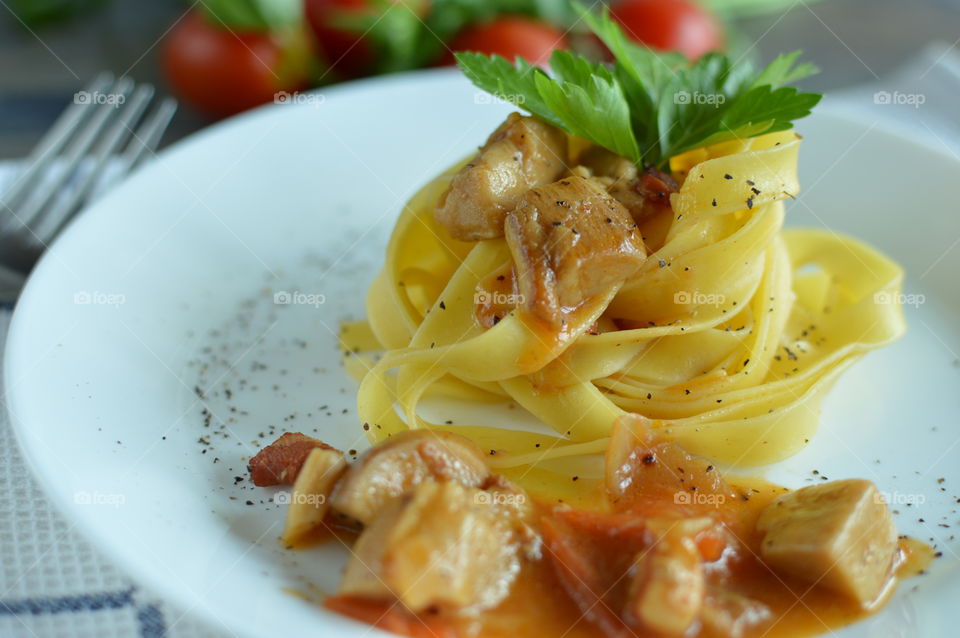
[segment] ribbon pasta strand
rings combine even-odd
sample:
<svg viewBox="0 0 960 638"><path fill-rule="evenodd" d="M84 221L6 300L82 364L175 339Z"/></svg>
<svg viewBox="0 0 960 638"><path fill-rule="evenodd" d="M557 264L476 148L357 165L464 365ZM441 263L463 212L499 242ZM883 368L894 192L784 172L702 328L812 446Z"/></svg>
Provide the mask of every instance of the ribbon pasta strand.
<svg viewBox="0 0 960 638"><path fill-rule="evenodd" d="M639 271L624 284L584 303L568 330L557 335L543 329L526 313L516 309L488 330L475 319L475 297L483 279L511 259L504 238L468 243L453 240L434 219L434 207L459 165L427 184L403 209L388 245L385 264L368 292L368 326L354 324L342 334L345 345L351 351L384 350L383 356L370 367L347 364L361 378L358 410L373 443L408 428L431 428L463 433L494 453L490 464L501 467L536 466L548 462L562 471L566 459L604 451L614 419L628 411L651 418L662 436L678 441L688 451L733 465L750 466L778 461L800 451L816 431L822 399L839 375L866 352L896 340L906 329L900 306L877 301L898 298L904 273L896 263L860 241L823 230L783 230L784 199L798 194L797 163L800 138L790 130L697 150L672 159L671 168L683 181L666 214L644 221L640 227L651 254ZM417 411L419 403L430 395L475 402L515 401L554 431L555 437L490 423L452 426L427 422Z"/></svg>

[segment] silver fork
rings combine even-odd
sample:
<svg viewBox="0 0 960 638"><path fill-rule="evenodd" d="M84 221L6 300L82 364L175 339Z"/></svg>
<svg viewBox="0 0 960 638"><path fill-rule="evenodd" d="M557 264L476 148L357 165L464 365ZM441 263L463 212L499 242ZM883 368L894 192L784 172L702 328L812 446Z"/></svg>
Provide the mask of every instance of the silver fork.
<svg viewBox="0 0 960 638"><path fill-rule="evenodd" d="M125 176L158 144L176 109L176 101L165 97L147 114L156 90L149 84L136 84L126 76L116 79L108 73L100 74L89 86L74 95L74 99L25 160L24 167L7 190L0 195L0 266L5 266L16 274L27 274L45 249L66 224L95 193L95 187L100 186L109 165L111 181ZM0 291L0 302L5 295Z"/></svg>

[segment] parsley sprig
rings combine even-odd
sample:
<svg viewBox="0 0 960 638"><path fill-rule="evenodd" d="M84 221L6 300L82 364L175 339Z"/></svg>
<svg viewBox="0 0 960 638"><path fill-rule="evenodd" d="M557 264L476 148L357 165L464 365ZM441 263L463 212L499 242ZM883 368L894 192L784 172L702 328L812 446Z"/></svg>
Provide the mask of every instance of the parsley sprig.
<svg viewBox="0 0 960 638"><path fill-rule="evenodd" d="M794 121L808 115L823 96L785 86L818 71L811 63L798 63L799 51L780 56L760 71L748 62L736 63L723 54L711 53L692 63L679 54L657 53L628 39L606 10L596 15L577 3L573 3L590 29L616 57L612 65L595 63L568 51L555 51L550 59L551 75L519 58L513 64L500 57L473 53L457 53L457 62L467 77L479 87L567 131L624 156L641 165L664 168L671 157L702 146L736 138L747 138L792 128Z"/></svg>

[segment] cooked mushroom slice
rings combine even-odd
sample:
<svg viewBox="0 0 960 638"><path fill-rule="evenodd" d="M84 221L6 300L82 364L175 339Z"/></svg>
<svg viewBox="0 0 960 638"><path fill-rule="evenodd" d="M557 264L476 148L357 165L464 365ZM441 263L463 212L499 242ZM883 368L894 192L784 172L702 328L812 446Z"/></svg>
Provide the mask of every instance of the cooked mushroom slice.
<svg viewBox="0 0 960 638"><path fill-rule="evenodd" d="M423 430L401 432L372 448L357 462L350 467L334 492L331 502L334 509L363 523L369 523L384 504L426 480L455 481L467 486L478 486L490 475L482 454L471 441L459 435Z"/></svg>
<svg viewBox="0 0 960 638"><path fill-rule="evenodd" d="M588 298L621 283L638 269L646 258L645 247L634 222L624 207L606 192L598 182L578 176L572 176L554 183L532 189L525 194L515 210L506 216L506 237L516 269L518 286L525 306L538 317L554 325L561 325L564 313L577 307Z"/></svg>
<svg viewBox="0 0 960 638"><path fill-rule="evenodd" d="M476 156L455 176L436 209L436 218L454 238L465 241L475 241L503 236L503 225L506 214L513 209L523 194L532 187L552 182L564 173L567 154L567 135L557 128L538 119L513 113L489 138Z"/></svg>
<svg viewBox="0 0 960 638"><path fill-rule="evenodd" d="M640 554L635 565L625 616L629 622L665 635L676 636L683 635L700 614L705 593L705 577L700 553L692 537L683 530L668 528L649 549Z"/></svg>
<svg viewBox="0 0 960 638"><path fill-rule="evenodd" d="M287 485L293 485L304 462L313 449L319 448L330 450L335 449L321 441L300 433L293 433L287 432L254 456L248 463L248 469L253 483L258 486Z"/></svg>
<svg viewBox="0 0 960 638"><path fill-rule="evenodd" d="M812 583L818 583L851 597L867 608L880 599L893 579L893 565L897 550L897 533L891 514L880 493L869 480L849 479L806 487L780 497L763 510L757 522L757 529L764 534L761 546L761 555L764 561L773 567Z"/></svg>
<svg viewBox="0 0 960 638"><path fill-rule="evenodd" d="M320 448L313 448L298 474L288 506L284 531L282 539L286 545L293 546L308 536L311 531L320 526L328 510L328 500L336 482L347 468L343 453L337 450Z"/></svg>
<svg viewBox="0 0 960 638"><path fill-rule="evenodd" d="M535 508L526 491L502 475L496 474L491 474L478 486L485 492L478 498L494 506L506 510L509 516L515 517L521 521L529 522L533 520L535 513Z"/></svg>
<svg viewBox="0 0 960 638"><path fill-rule="evenodd" d="M477 611L495 606L507 595L520 568L520 545L517 520L508 509L496 507L486 499L482 490L464 486L459 483L426 481L385 506L372 521L357 540L338 591L342 595L356 595L379 599L396 599L413 612L419 612L430 607L449 607Z"/></svg>
<svg viewBox="0 0 960 638"><path fill-rule="evenodd" d="M636 414L624 414L614 423L605 457L605 483L607 492L620 511L635 509L642 511L649 510L651 505L673 502L679 510L690 512L714 510L726 502L737 498L737 494L728 486L710 460L688 454L680 445L671 441L657 441L651 420Z"/></svg>
<svg viewBox="0 0 960 638"><path fill-rule="evenodd" d="M767 625L773 618L772 612L767 606L760 602L722 588L708 586L700 614L700 619L705 629L709 631L709 635L722 636L729 638L741 638L758 627Z"/></svg>

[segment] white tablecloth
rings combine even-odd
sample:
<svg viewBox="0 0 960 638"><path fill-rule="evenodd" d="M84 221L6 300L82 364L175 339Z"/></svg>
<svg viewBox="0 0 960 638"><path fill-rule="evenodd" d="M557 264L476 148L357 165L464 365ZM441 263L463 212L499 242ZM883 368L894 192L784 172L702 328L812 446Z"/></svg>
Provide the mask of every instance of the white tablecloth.
<svg viewBox="0 0 960 638"><path fill-rule="evenodd" d="M104 554L91 546L58 511L49 504L24 462L8 422L5 405L0 413L0 636L29 638L68 637L106 638L140 636L144 638L222 636L227 634L215 631L182 614L140 587ZM10 314L9 308L0 309L0 352L4 345Z"/></svg>

